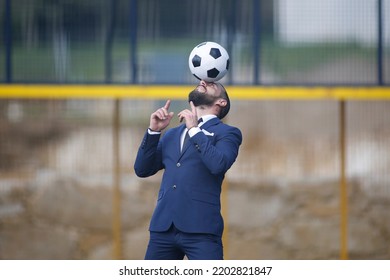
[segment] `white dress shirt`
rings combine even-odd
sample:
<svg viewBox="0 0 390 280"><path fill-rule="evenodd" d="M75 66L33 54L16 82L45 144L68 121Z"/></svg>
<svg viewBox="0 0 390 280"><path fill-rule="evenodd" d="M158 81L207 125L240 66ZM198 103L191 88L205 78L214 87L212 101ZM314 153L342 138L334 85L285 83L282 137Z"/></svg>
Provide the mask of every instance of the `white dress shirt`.
<svg viewBox="0 0 390 280"><path fill-rule="evenodd" d="M189 136L192 137L198 133L202 131L201 128L201 126L211 119L218 117L214 115L205 115L201 117L202 121L199 123L197 127L194 127L189 130L186 128L183 132L180 139L180 144L181 150L182 150L184 142L184 139L187 132L188 131Z"/></svg>
<svg viewBox="0 0 390 280"><path fill-rule="evenodd" d="M201 128L201 126L211 119L218 117L215 115L209 114L211 115L205 115L201 117L202 121L199 123L197 127L194 127L190 129L188 133L190 137L192 137L198 133L202 131ZM183 148L184 140L186 134L188 130L189 129L185 128L180 138L180 145L181 149ZM162 133L158 131L152 131L149 127L148 130L149 135L160 134Z"/></svg>

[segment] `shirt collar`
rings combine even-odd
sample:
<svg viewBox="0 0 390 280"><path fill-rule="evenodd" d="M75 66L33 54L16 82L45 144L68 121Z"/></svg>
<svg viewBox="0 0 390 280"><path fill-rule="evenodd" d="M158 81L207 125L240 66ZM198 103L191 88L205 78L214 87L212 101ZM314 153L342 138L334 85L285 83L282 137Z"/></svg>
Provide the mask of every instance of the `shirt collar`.
<svg viewBox="0 0 390 280"><path fill-rule="evenodd" d="M198 125L201 126L207 122L208 121L212 119L217 117L216 115L208 114L210 115L205 115L201 117L203 121Z"/></svg>

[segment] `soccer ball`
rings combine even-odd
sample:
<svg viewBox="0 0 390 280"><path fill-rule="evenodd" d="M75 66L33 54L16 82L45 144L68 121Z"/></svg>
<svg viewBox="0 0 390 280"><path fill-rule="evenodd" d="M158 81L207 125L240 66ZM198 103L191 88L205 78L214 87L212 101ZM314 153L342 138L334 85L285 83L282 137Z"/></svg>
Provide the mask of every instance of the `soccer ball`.
<svg viewBox="0 0 390 280"><path fill-rule="evenodd" d="M189 67L191 72L197 79L202 80L209 82L217 81L224 77L227 72L229 68L229 56L226 50L220 45L214 42L203 42L196 46L191 52L189 56Z"/></svg>

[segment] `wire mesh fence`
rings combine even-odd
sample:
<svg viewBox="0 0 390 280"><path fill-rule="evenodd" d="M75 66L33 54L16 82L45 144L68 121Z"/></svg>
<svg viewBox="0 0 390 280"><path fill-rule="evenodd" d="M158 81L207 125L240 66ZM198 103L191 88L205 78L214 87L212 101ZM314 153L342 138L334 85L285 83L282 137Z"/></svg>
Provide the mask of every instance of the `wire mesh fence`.
<svg viewBox="0 0 390 280"><path fill-rule="evenodd" d="M222 82L232 84L305 84L384 85L389 83L390 0L368 0L316 1L288 0L270 1L250 0L206 1L178 0L161 2L157 0L73 1L53 1L1 0L0 21L4 23L0 39L4 48L0 53L0 81L6 82L61 83L103 83L184 84L193 82L193 78L188 70L187 59L191 49L199 43L208 40L217 42L224 46L232 57L231 70Z"/></svg>
<svg viewBox="0 0 390 280"><path fill-rule="evenodd" d="M188 55L193 47L203 41L216 41L226 48L231 58L230 71L220 82L227 85L279 85L365 86L378 86L383 90L390 80L390 0L277 0L271 1L249 0L173 0L169 1L147 0L50 1L0 0L0 84L57 84L61 85L74 84L136 84L140 85L163 84L183 85L197 82L188 69ZM388 99L373 99L354 101L352 94L344 100L339 99L303 100L290 95L280 100L235 99L227 121L243 130L244 141L237 162L228 173L223 210L226 222L225 257L233 259L338 259L343 241L340 237L340 227L347 226L349 257L355 259L388 259L390 234L389 214L390 111ZM117 257L113 251L118 242L124 259L142 259L146 247L148 223L155 203L160 175L143 181L135 177L132 167L137 149L148 123L150 113L163 104L164 100L94 98L34 99L6 95L0 99L0 259L107 259ZM347 223L340 218L340 171L345 169L348 185L349 219ZM121 239L113 238L114 205L120 204ZM346 105L345 126L341 131L340 111L341 101ZM188 105L183 100L175 100L172 105L175 113ZM340 145L341 132L345 133L345 152ZM115 187L119 187L121 195L119 201L115 200ZM343 166L341 158L345 153L347 164Z"/></svg>
<svg viewBox="0 0 390 280"><path fill-rule="evenodd" d="M112 258L113 153L113 100L27 100L1 100L0 141L0 259L98 259ZM338 101L261 101L251 102L235 100L227 122L240 127L245 137L237 162L228 173L226 191L227 199L225 219L229 232L229 239L225 245L228 249L228 259L337 259L339 255L339 189L340 165ZM390 237L390 228L387 222L390 194L388 173L390 161L389 103L382 101L348 101L347 106L347 176L349 184L349 243L350 257L356 259L389 259L389 249L384 245ZM124 257L128 259L142 259L146 247L148 222L155 203L160 175L145 180L136 178L132 168L138 146L148 125L149 113L164 101L156 100L121 100L121 121L119 134L122 243ZM173 108L186 107L182 101L174 101Z"/></svg>

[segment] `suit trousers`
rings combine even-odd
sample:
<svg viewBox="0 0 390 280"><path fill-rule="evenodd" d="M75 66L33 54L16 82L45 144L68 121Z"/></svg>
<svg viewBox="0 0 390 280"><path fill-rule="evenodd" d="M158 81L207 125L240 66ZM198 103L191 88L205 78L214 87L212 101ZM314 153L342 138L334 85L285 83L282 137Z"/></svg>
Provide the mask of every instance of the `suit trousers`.
<svg viewBox="0 0 390 280"><path fill-rule="evenodd" d="M223 260L223 247L221 237L213 234L193 233L186 233L179 230L172 224L168 231L162 232L150 232L150 238L145 257L145 260L183 260L185 255L190 260Z"/></svg>

